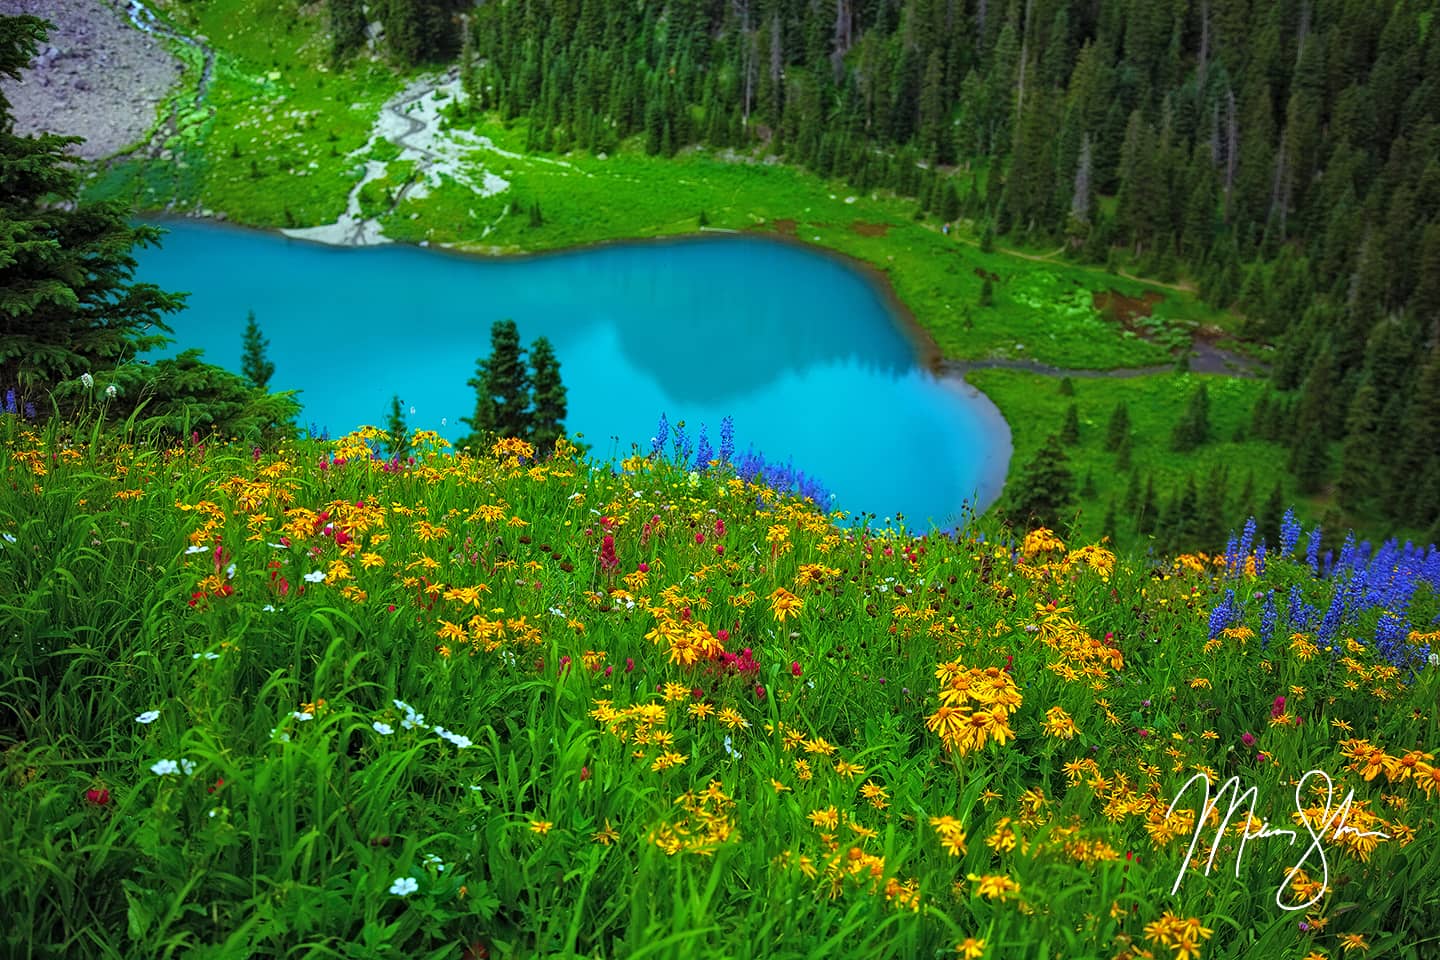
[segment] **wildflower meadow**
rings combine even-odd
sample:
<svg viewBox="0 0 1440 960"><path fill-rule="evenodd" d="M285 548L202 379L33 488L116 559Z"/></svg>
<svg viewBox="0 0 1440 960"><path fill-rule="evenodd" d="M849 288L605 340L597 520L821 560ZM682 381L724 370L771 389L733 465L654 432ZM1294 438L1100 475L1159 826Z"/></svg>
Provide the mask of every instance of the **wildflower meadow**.
<svg viewBox="0 0 1440 960"><path fill-rule="evenodd" d="M986 524L918 536L894 522L829 513L714 454L695 463L662 445L611 463L588 461L566 442L544 459L521 440L459 457L435 434L414 433L406 457L377 456L381 430L262 448L200 436L168 447L9 416L0 421L0 952L13 957L609 957L1316 958L1440 956L1440 668L1440 554L1432 547L1330 541L1287 518L1279 543L1262 543L1243 519L1213 555L1151 556Z"/></svg>

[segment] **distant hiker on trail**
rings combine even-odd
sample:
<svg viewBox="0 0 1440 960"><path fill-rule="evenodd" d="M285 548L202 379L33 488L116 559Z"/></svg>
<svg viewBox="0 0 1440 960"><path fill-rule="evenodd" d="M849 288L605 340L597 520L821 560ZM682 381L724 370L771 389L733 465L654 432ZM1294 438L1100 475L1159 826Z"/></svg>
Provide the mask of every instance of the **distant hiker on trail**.
<svg viewBox="0 0 1440 960"><path fill-rule="evenodd" d="M950 225L948 222L942 225L942 233L947 237L950 233Z"/></svg>

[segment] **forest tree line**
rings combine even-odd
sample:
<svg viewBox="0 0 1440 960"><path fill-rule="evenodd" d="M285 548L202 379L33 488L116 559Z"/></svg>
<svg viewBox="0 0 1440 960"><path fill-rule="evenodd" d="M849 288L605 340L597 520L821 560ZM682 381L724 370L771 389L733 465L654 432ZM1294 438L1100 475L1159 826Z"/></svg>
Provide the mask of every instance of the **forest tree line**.
<svg viewBox="0 0 1440 960"><path fill-rule="evenodd" d="M651 154L670 154L694 144L773 152L820 175L916 198L920 209L1022 242L1064 243L1079 260L1126 263L1148 275L1191 277L1205 301L1243 314L1246 334L1281 347L1272 374L1275 392L1255 418L1261 434L1287 444L1304 493L1331 488L1344 512L1424 529L1440 522L1440 32L1433 28L1438 0L637 0L488 0L474 7L451 0L380 0L362 14L360 0L330 0L338 53L357 47L365 17L379 14L392 55L407 62L460 59L470 108L527 118L534 151L610 150L633 136Z"/></svg>

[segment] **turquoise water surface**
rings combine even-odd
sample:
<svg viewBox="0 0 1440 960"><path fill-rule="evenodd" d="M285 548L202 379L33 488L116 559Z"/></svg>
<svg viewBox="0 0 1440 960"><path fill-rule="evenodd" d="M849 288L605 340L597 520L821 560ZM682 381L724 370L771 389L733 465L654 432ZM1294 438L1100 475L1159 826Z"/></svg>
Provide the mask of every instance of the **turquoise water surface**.
<svg viewBox="0 0 1440 960"><path fill-rule="evenodd" d="M247 311L255 312L276 368L270 389L301 389L302 421L336 436L364 423L383 424L392 394L401 396L410 428L433 429L452 440L468 431L459 420L473 411L474 393L465 383L488 350L491 321L512 317L526 345L542 334L554 344L569 397L568 431L582 433L599 458L629 455L633 443L648 452L660 413L685 422L692 439L703 422L717 448L721 417L734 417L737 447L753 446L772 462L788 460L825 483L841 509L903 516L912 528L953 525L966 502L984 507L998 495L1010 454L1009 431L990 401L961 383L938 379L922 368L892 305L874 282L834 258L794 245L754 237L728 236L610 246L529 258L488 259L408 247L334 249L266 233L192 221L166 221L163 248L138 251L137 279L189 294L188 309L170 319L179 348L202 347L208 360L238 370Z"/></svg>

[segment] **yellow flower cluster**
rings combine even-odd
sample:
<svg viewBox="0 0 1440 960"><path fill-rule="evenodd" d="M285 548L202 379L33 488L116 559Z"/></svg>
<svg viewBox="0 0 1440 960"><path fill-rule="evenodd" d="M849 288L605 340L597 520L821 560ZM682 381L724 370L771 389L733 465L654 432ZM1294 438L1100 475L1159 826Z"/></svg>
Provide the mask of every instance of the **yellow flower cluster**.
<svg viewBox="0 0 1440 960"><path fill-rule="evenodd" d="M941 682L938 694L941 706L926 719L926 727L938 735L945 746L961 756L983 748L992 740L1002 745L1015 736L1008 719L1021 705L1024 699L1009 672L996 667L967 669L960 659L938 664L934 675Z"/></svg>
<svg viewBox="0 0 1440 960"><path fill-rule="evenodd" d="M705 789L698 792L686 791L673 802L682 809L684 815L674 822L658 826L649 834L649 841L671 857L683 852L701 855L711 855L722 844L738 837L732 817L735 805L733 799L724 792L722 782L712 779Z"/></svg>

